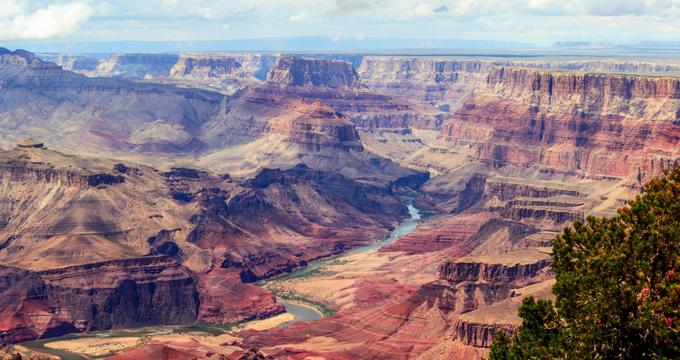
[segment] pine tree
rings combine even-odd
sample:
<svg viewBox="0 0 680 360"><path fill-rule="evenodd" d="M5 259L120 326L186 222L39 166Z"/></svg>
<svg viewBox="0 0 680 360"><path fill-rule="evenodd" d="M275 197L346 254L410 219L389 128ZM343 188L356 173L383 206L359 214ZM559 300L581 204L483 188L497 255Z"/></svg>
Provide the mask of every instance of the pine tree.
<svg viewBox="0 0 680 360"><path fill-rule="evenodd" d="M676 169L663 177L655 179L644 186L644 193L618 212L616 216L609 218L588 217L584 223L576 222L553 241L554 254L552 267L556 275L556 283L553 289L556 299L555 303L543 300L525 299L519 312L523 322L510 345L501 337L497 346L495 342L489 359L665 359L680 358L680 169Z"/></svg>

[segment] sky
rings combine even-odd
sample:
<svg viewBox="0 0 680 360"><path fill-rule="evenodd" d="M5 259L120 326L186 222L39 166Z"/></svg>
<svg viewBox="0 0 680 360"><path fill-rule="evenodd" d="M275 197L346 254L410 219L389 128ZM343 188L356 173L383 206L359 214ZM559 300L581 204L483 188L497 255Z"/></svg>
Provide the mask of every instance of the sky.
<svg viewBox="0 0 680 360"><path fill-rule="evenodd" d="M0 41L66 42L89 41L190 41L280 37L319 36L360 41L368 38L463 39L525 42L547 47L557 41L581 41L619 43L635 43L641 41L677 41L680 28L680 0L362 0L105 0L0 0Z"/></svg>

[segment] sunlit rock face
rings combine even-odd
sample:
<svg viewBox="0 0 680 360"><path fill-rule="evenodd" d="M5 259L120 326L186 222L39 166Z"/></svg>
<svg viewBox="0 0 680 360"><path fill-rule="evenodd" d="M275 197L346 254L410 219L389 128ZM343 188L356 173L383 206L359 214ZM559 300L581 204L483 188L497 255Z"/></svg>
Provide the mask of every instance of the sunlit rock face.
<svg viewBox="0 0 680 360"><path fill-rule="evenodd" d="M595 178L600 177L647 179L677 165L680 157L676 144L680 138L680 80L676 78L561 72L507 68L498 68L489 74L485 85L476 90L453 116L453 120L443 126L441 133L441 141L459 148L467 148L468 153L497 167L509 165L536 167L548 172L553 171Z"/></svg>

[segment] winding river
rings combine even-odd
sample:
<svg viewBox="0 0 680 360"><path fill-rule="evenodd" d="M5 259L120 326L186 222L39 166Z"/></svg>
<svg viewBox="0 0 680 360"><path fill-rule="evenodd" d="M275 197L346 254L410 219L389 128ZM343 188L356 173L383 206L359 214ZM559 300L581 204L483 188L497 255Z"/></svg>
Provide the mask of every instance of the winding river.
<svg viewBox="0 0 680 360"><path fill-rule="evenodd" d="M162 334L196 332L211 334L225 333L226 329L218 325L204 324L194 324L192 325L180 325L152 326L133 329L125 329L79 334L71 334L55 338L31 341L19 344L19 346L30 350L57 356L63 360L87 360L88 357L61 350L45 347L47 343L59 340L79 339L96 337L105 338L110 338L136 336L150 336ZM349 255L376 251L383 246L393 243L400 238L413 232L416 228L421 218L420 212L409 203L408 208L410 216L400 224L384 239L368 245L355 248L340 255L322 259L312 262L307 266L280 277L265 281L261 285L266 286L284 280L300 277L309 276L320 269ZM324 316L324 311L305 299L297 299L290 301L283 298L278 301L285 307L286 311L294 315L293 319L278 326L286 327L298 322L315 320Z"/></svg>
<svg viewBox="0 0 680 360"><path fill-rule="evenodd" d="M411 233L416 229L421 219L421 212L411 204L407 205L410 217L406 219L393 230L391 232L389 236L384 239L365 246L357 247L337 256L322 259L312 262L305 267L294 271L288 274L265 281L262 285L266 287L279 281L310 276L324 267L340 260L345 257L355 254L376 251L382 247L398 240L398 239ZM324 312L311 302L303 299L295 299L295 301L290 301L279 295L278 302L286 307L286 311L294 315L294 319L279 325L281 327L287 327L297 322L315 320L324 316Z"/></svg>

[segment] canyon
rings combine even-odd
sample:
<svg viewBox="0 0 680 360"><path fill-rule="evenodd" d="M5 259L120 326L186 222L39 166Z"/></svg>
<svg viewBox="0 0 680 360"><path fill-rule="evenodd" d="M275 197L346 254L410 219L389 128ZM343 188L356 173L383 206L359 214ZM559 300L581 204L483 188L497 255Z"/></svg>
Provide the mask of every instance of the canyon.
<svg viewBox="0 0 680 360"><path fill-rule="evenodd" d="M84 55L38 54L0 49L0 275L0 343L7 344L68 334L174 324L213 324L236 326L214 335L193 331L151 336L111 354L115 360L176 354L177 359L219 356L237 359L251 350L276 359L476 359L485 357L497 331L513 332L521 324L516 312L525 296L552 299L551 241L564 227L589 215L611 215L640 193L642 183L680 164L680 66L674 63L645 59L564 59L517 57L246 53L120 54L96 59ZM295 321L284 326L247 327L254 320L275 319L286 311L286 301L315 308L325 315L313 321ZM409 220L414 208L424 217ZM413 225L403 234L398 224Z"/></svg>

